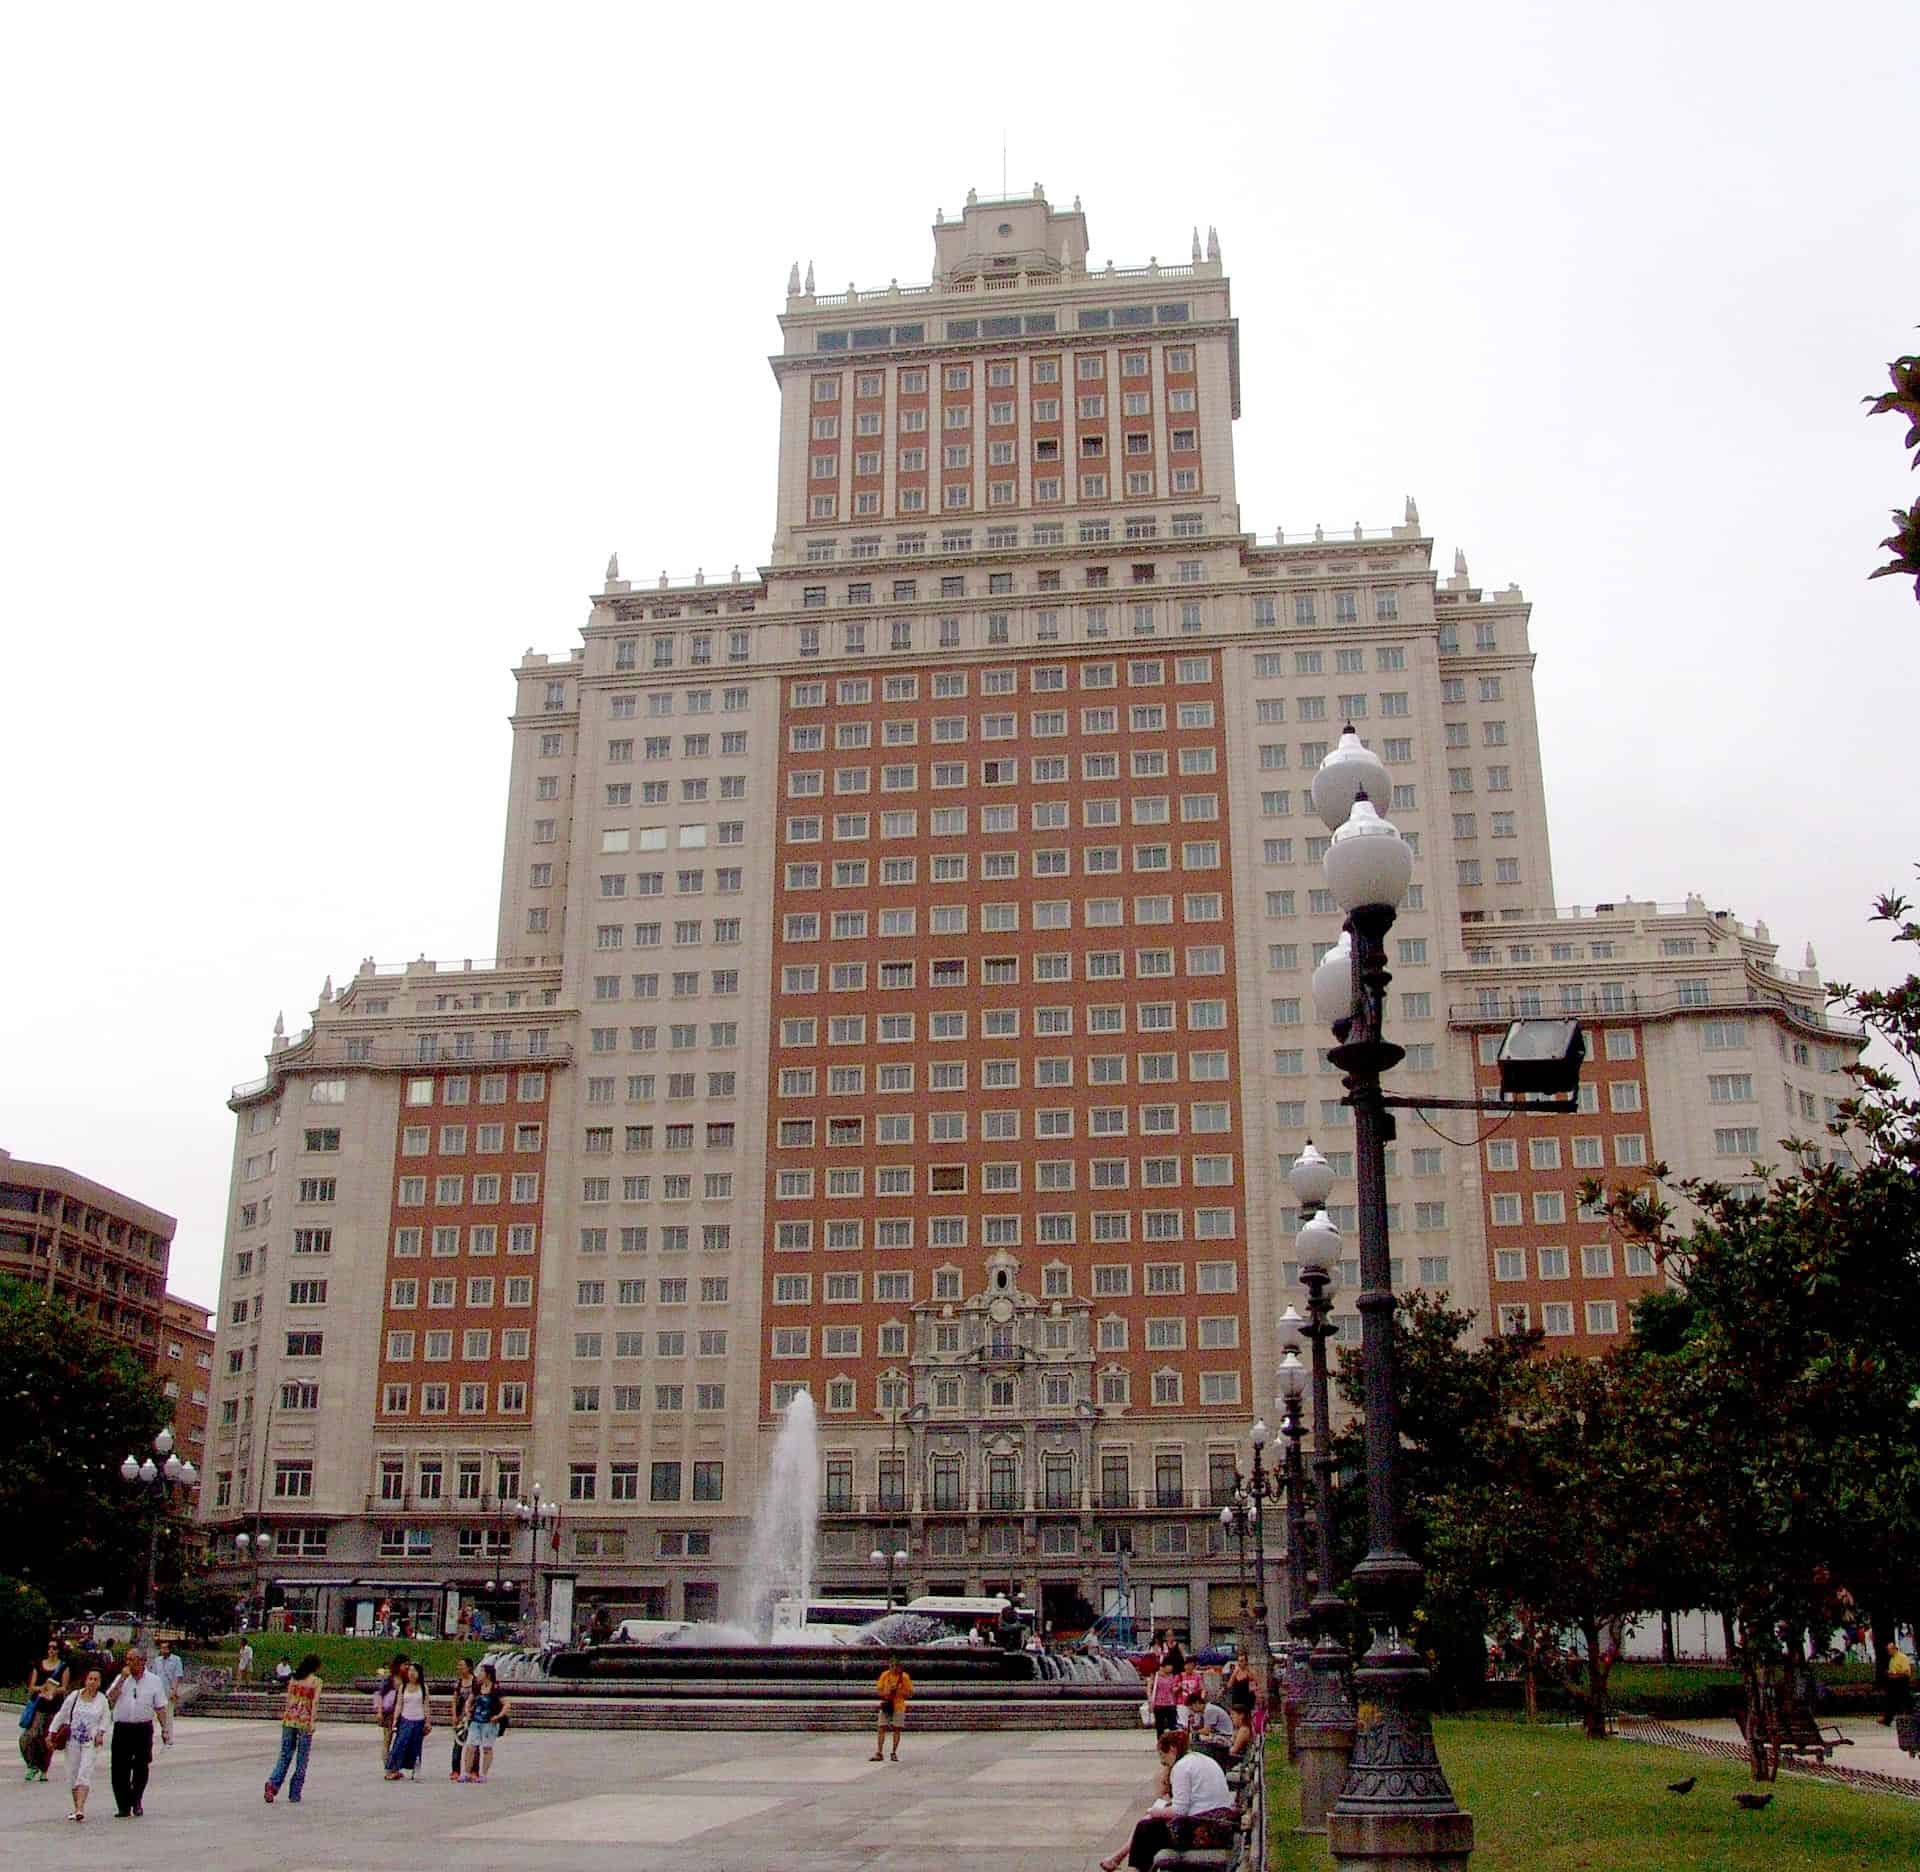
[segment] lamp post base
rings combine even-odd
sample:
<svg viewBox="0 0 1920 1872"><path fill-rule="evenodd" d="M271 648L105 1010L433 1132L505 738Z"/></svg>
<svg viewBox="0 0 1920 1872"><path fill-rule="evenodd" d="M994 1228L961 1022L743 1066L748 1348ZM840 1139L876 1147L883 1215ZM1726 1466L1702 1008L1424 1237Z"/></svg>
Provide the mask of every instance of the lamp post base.
<svg viewBox="0 0 1920 1872"><path fill-rule="evenodd" d="M1471 1815L1463 1811L1440 1813L1330 1813L1327 1823L1328 1844L1334 1866L1353 1872L1464 1872L1472 1853L1474 1841Z"/></svg>
<svg viewBox="0 0 1920 1872"><path fill-rule="evenodd" d="M1304 1835L1328 1835L1332 1811L1346 1782L1355 1736L1354 1725L1315 1722L1303 1708L1294 1726L1293 1740L1300 1785L1300 1821L1296 1831Z"/></svg>

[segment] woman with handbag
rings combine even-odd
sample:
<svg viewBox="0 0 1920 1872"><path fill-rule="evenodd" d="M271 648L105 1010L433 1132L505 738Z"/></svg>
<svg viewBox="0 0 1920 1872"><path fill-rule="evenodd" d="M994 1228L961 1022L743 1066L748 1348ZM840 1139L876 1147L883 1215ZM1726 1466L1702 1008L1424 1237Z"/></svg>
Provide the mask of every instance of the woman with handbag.
<svg viewBox="0 0 1920 1872"><path fill-rule="evenodd" d="M106 1739L111 1723L111 1708L101 1686L101 1672L94 1667L86 1672L81 1687L69 1694L59 1710L48 1739L53 1751L65 1751L73 1810L72 1819L83 1823L97 1750Z"/></svg>
<svg viewBox="0 0 1920 1872"><path fill-rule="evenodd" d="M419 1662L408 1662L399 1688L391 1748L386 1760L386 1780L396 1781L409 1773L417 1780L425 1742L432 1728L429 1694Z"/></svg>
<svg viewBox="0 0 1920 1872"><path fill-rule="evenodd" d="M401 1689L404 1682L408 1660L404 1654L397 1654L391 1663L375 1694L374 1705L383 1764L391 1751Z"/></svg>
<svg viewBox="0 0 1920 1872"><path fill-rule="evenodd" d="M450 1780L461 1781L463 1774L464 1756L469 1737L475 1686L474 1668L471 1661L463 1657L457 1661L450 1706L450 1722L452 1733Z"/></svg>

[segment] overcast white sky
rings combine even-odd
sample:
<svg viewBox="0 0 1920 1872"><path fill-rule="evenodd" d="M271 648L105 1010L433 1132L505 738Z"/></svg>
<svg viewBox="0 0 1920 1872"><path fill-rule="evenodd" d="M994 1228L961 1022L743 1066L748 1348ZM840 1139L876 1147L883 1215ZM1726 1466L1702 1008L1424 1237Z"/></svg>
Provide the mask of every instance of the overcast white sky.
<svg viewBox="0 0 1920 1872"><path fill-rule="evenodd" d="M1240 321L1245 395L1236 456L1247 525L1390 524L1413 491L1445 572L1458 544L1481 582L1530 596L1560 901L1688 893L1769 921L1791 963L1811 935L1826 971L1882 980L1895 956L1863 920L1872 893L1911 877L1916 603L1904 584L1866 581L1889 508L1912 497L1897 425L1861 413L1920 318L1911 4L1373 4L843 11L803 43L738 7L12 7L0 28L0 156L10 183L0 321L0 620L10 653L1 755L0 1146L81 1170L179 1215L174 1288L213 1301L231 1137L228 1086L257 1073L276 1009L297 1033L324 975L349 976L358 958L491 953L507 760L508 667L527 645L565 653L612 549L635 578L761 562L771 539L776 400L767 367L789 262L814 260L822 291L927 277L934 210L1007 180L1085 202L1096 262L1184 261L1192 224L1218 224Z"/></svg>

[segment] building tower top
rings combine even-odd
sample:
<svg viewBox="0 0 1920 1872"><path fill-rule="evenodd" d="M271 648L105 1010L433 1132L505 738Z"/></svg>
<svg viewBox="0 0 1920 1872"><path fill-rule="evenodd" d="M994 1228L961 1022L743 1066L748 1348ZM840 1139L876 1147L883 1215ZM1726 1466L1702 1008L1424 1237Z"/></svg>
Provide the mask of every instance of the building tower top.
<svg viewBox="0 0 1920 1872"><path fill-rule="evenodd" d="M939 218L933 226L936 277L946 282L1004 275L1084 272L1088 250L1086 219L1077 201L1071 210L1053 210L1037 182L1029 195L981 199L970 190L960 219Z"/></svg>

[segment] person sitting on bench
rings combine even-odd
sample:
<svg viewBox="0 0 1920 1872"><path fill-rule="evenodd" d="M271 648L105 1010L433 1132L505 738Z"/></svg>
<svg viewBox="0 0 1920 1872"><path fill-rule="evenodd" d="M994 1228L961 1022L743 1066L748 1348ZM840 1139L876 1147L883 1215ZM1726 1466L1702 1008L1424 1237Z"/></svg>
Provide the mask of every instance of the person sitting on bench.
<svg viewBox="0 0 1920 1872"><path fill-rule="evenodd" d="M1205 1751L1189 1750L1185 1731L1175 1729L1158 1738L1161 1760L1170 1767L1171 1798L1165 1807L1158 1805L1136 1823L1127 1850L1100 1862L1102 1872L1118 1872L1123 1862L1139 1872L1149 1872L1158 1853L1170 1846L1178 1850L1231 1844L1238 1818L1223 1770Z"/></svg>

